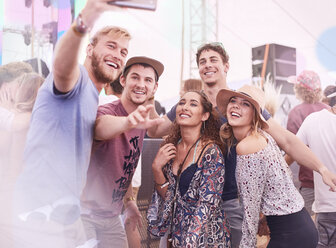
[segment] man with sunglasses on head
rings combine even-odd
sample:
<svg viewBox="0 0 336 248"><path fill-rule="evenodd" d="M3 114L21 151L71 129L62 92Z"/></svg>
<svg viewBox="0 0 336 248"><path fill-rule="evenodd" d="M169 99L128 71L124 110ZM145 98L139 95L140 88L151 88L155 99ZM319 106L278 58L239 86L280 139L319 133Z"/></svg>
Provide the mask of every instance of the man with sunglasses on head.
<svg viewBox="0 0 336 248"><path fill-rule="evenodd" d="M204 83L204 90L207 95L214 106L216 106L216 96L220 89L229 89L226 79L229 68L229 57L222 43L216 42L203 44L199 47L196 56L196 60L201 78ZM243 209L238 199L237 186L235 177L236 159L236 151L234 146L225 160L225 183L222 196L224 203L224 208L226 212L228 221L231 227L231 235L232 247L239 247L241 236L241 230L243 218ZM295 160L301 164L307 167L317 171L321 174L325 173L325 167L315 155L293 134L285 129L273 119L267 111L263 111L263 116L267 121L269 128L265 130L274 138L279 146ZM164 116L165 122L161 124L152 132L147 132L150 137L161 137L167 134L169 128L176 117L176 105ZM334 192L336 189L336 176L328 173L326 182ZM221 122L226 122L225 118L221 115Z"/></svg>

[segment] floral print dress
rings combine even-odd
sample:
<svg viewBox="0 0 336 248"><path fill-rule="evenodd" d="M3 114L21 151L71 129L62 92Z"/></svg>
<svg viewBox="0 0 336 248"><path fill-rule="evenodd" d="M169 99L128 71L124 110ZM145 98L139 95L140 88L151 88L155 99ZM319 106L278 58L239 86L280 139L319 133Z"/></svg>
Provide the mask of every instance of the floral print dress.
<svg viewBox="0 0 336 248"><path fill-rule="evenodd" d="M182 196L180 190L177 190L176 201L176 209L173 219L173 223L171 226L171 216L172 212L176 178L172 171L172 160L164 166L164 172L169 181L169 185L164 199L163 200L156 190L153 194L147 217L149 225L148 229L154 236L163 236L171 227L173 243L174 247L231 247L229 230L222 205L222 201L221 197L224 184L224 178L225 172L223 155L218 146L214 144L210 144L206 149L202 156L196 161L196 170L192 178L187 191ZM183 180L183 174L180 179Z"/></svg>
<svg viewBox="0 0 336 248"><path fill-rule="evenodd" d="M244 215L242 227L242 236L240 248L247 248L256 247L259 218L259 212L261 212L266 216L281 216L299 212L304 206L303 198L297 190L294 185L291 172L283 157L279 148L274 140L270 135L260 129L259 132L267 139L268 143L265 148L255 153L244 155L237 155L236 177L239 195L244 207Z"/></svg>

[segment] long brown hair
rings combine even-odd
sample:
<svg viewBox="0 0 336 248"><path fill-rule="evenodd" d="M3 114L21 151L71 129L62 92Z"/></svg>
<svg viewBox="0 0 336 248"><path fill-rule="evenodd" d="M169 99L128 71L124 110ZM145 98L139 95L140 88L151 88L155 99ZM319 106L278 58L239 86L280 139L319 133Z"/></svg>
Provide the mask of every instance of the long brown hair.
<svg viewBox="0 0 336 248"><path fill-rule="evenodd" d="M200 95L201 105L203 109L203 113L209 113L209 118L202 124L200 132L201 132L201 141L204 143L213 142L219 146L222 152L224 148L219 136L220 122L217 111L214 110L212 105L205 93L202 91L188 91L190 92L194 92ZM180 127L175 120L169 134L162 144L162 147L164 144L171 143L176 146L181 138L181 134Z"/></svg>

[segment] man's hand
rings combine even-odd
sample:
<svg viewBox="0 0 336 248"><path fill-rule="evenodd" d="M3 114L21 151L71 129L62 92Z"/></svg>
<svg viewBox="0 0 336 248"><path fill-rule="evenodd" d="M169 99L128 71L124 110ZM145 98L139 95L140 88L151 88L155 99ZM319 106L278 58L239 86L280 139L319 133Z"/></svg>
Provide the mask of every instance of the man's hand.
<svg viewBox="0 0 336 248"><path fill-rule="evenodd" d="M147 129L160 124L164 122L163 118L158 118L150 119L150 112L155 107L152 105L146 105L148 106L139 105L136 110L131 113L127 116L127 120L129 127L129 129L137 128L138 129Z"/></svg>
<svg viewBox="0 0 336 248"><path fill-rule="evenodd" d="M120 11L123 9L114 5L108 4L108 2L112 2L114 0L88 0L85 6L81 12L84 24L90 28L92 28L96 20L99 18L100 14L106 11L112 11L110 10L116 11Z"/></svg>
<svg viewBox="0 0 336 248"><path fill-rule="evenodd" d="M142 226L141 219L141 215L136 204L136 202L131 200L132 201L128 201L125 207L125 216L126 216L124 224L127 225L134 231L135 231L138 224L140 228Z"/></svg>

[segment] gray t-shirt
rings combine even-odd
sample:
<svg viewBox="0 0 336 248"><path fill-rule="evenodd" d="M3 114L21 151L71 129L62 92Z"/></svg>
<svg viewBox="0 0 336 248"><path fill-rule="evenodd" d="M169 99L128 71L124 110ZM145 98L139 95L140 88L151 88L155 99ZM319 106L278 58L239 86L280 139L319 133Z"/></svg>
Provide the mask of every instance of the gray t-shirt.
<svg viewBox="0 0 336 248"><path fill-rule="evenodd" d="M87 71L84 66L80 66L80 77L73 90L65 94L56 94L56 89L53 83L53 75L49 74L39 91L33 111L24 154L24 169L18 180L15 190L15 207L20 213L33 210L40 207L53 204L61 199L67 199L67 203L79 205L79 198L86 180L86 175L89 163L93 138L93 130L97 112L98 104L98 91L88 75Z"/></svg>

